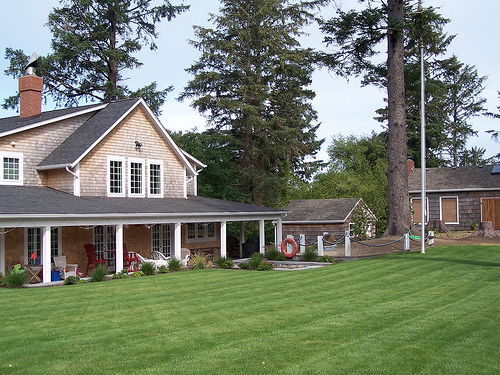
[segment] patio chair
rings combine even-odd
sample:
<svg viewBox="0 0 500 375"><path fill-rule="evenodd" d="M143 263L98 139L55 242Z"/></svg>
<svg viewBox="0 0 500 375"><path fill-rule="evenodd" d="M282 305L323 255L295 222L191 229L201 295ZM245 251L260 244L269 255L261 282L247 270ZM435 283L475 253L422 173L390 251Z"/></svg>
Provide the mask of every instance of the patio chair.
<svg viewBox="0 0 500 375"><path fill-rule="evenodd" d="M123 245L123 263L124 267L127 267L128 272L133 272L137 270L139 270L139 258L137 257L137 253L133 252L129 252L125 243Z"/></svg>
<svg viewBox="0 0 500 375"><path fill-rule="evenodd" d="M56 271L60 271L62 280L63 279L65 279L69 276L76 276L76 273L78 266L77 264L67 264L66 261L66 256L60 256L56 257L53 257L54 263L54 270Z"/></svg>
<svg viewBox="0 0 500 375"><path fill-rule="evenodd" d="M84 247L87 254L88 259L88 263L86 273L87 277L89 274L89 270L90 268L94 270L95 272L96 265L103 264L104 267L106 267L106 260L102 259L97 259L96 253L95 252L95 248L93 244L85 244Z"/></svg>
<svg viewBox="0 0 500 375"><path fill-rule="evenodd" d="M184 267L188 267L188 262L190 258L190 250L186 248L181 248L181 265L182 263Z"/></svg>
<svg viewBox="0 0 500 375"><path fill-rule="evenodd" d="M141 263L152 263L156 269L162 266L168 267L168 260L164 260L160 259L159 260L151 258L152 259L147 259L138 253L136 253L136 255Z"/></svg>

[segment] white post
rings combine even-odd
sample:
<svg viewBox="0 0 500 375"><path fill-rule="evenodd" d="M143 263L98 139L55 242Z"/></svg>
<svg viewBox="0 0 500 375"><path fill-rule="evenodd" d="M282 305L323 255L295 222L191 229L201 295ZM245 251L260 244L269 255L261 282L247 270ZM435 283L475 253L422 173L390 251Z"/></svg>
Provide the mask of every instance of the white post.
<svg viewBox="0 0 500 375"><path fill-rule="evenodd" d="M318 256L322 256L324 255L324 251L323 236L317 236L317 246L318 252L317 250Z"/></svg>
<svg viewBox="0 0 500 375"><path fill-rule="evenodd" d="M409 233L405 233L404 236L404 251L409 251L410 249L410 240Z"/></svg>
<svg viewBox="0 0 500 375"><path fill-rule="evenodd" d="M0 273L2 273L5 277L6 273L6 269L5 264L6 266L5 259L5 228L0 228Z"/></svg>
<svg viewBox="0 0 500 375"><path fill-rule="evenodd" d="M174 257L180 261L182 257L181 252L181 238L182 240L181 234L182 224L180 223L175 223L174 226Z"/></svg>
<svg viewBox="0 0 500 375"><path fill-rule="evenodd" d="M265 252L265 224L264 220L260 220L259 223L259 249L260 253L264 254Z"/></svg>
<svg viewBox="0 0 500 375"><path fill-rule="evenodd" d="M243 258L243 248L245 232L244 231L244 221L240 222L240 258Z"/></svg>
<svg viewBox="0 0 500 375"><path fill-rule="evenodd" d="M282 220L280 217L277 221L276 228L276 237L277 237L275 242L276 246L277 249L280 250L283 237L282 224Z"/></svg>
<svg viewBox="0 0 500 375"><path fill-rule="evenodd" d="M224 258L225 257L227 256L227 223L226 221L222 221L221 223L220 234L220 240L221 250L220 257Z"/></svg>
<svg viewBox="0 0 500 375"><path fill-rule="evenodd" d="M43 267L42 274L42 279L44 283L51 282L51 230L50 226L46 226L42 228L42 263Z"/></svg>
<svg viewBox="0 0 500 375"><path fill-rule="evenodd" d="M123 224L117 224L115 230L116 241L115 262L115 273L118 273L123 270L124 264L123 254L124 250L123 239Z"/></svg>
<svg viewBox="0 0 500 375"><path fill-rule="evenodd" d="M305 251L305 234L300 234L300 238L299 239L300 245L299 250L300 248L300 253L304 253Z"/></svg>
<svg viewBox="0 0 500 375"><path fill-rule="evenodd" d="M349 230L345 231L345 257L350 257L351 255L351 243L349 231L347 231Z"/></svg>

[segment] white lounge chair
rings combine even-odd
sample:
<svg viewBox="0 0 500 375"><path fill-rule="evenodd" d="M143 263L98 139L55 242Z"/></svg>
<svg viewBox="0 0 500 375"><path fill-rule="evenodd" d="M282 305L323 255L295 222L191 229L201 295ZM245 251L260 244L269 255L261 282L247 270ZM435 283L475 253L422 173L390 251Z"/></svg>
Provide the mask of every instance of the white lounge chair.
<svg viewBox="0 0 500 375"><path fill-rule="evenodd" d="M77 264L67 264L66 261L66 256L61 256L57 257L53 257L54 263L54 270L56 271L60 271L62 280L63 279L65 279L69 276L76 276L76 273L78 266Z"/></svg>
<svg viewBox="0 0 500 375"><path fill-rule="evenodd" d="M162 266L168 267L168 260L162 260L164 259L157 260L153 258L149 259L144 258L143 256L138 253L136 253L136 254L138 258L141 263L152 263L156 269Z"/></svg>
<svg viewBox="0 0 500 375"><path fill-rule="evenodd" d="M190 255L190 250L186 248L182 248L181 251L181 265L182 263L184 267L187 267L189 259L191 254Z"/></svg>

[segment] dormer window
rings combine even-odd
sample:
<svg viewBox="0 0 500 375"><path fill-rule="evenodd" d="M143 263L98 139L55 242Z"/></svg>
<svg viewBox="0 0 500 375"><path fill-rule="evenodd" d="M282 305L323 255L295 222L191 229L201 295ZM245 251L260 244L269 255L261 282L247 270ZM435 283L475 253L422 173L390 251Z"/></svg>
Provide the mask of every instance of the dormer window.
<svg viewBox="0 0 500 375"><path fill-rule="evenodd" d="M1 163L1 168L0 183L6 185L23 185L23 157L22 153L0 152Z"/></svg>

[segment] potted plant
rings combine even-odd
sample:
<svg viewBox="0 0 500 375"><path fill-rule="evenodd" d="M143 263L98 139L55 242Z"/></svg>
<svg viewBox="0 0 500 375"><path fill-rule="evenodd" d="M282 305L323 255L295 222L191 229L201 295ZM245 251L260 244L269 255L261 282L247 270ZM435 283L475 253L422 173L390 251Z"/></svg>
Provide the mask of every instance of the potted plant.
<svg viewBox="0 0 500 375"><path fill-rule="evenodd" d="M470 225L471 230L474 231L475 231L478 225L476 220L473 220Z"/></svg>

